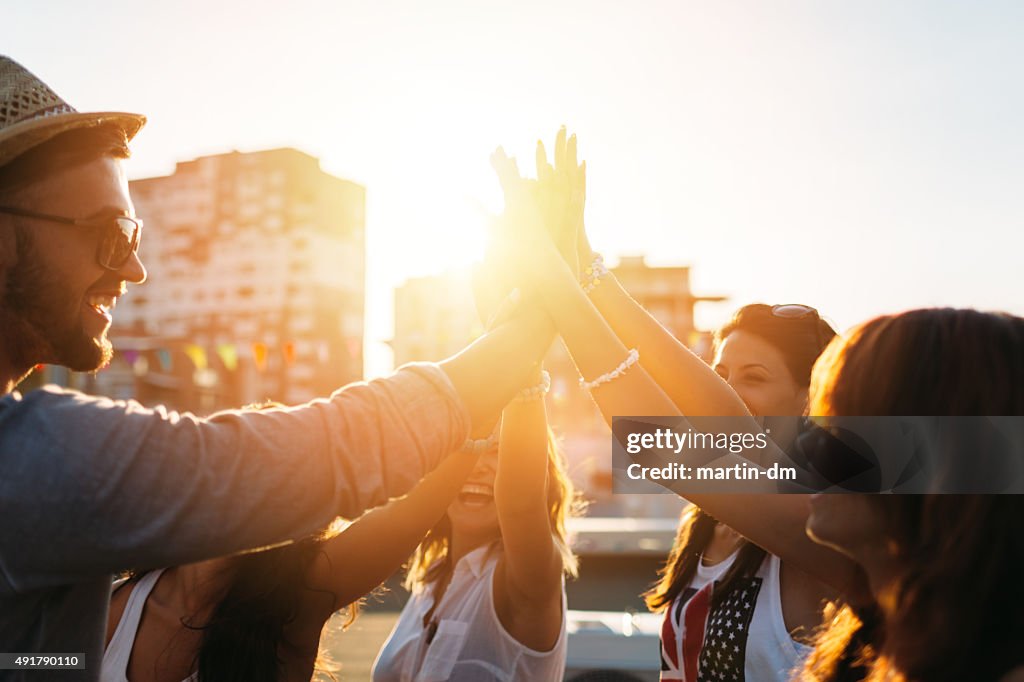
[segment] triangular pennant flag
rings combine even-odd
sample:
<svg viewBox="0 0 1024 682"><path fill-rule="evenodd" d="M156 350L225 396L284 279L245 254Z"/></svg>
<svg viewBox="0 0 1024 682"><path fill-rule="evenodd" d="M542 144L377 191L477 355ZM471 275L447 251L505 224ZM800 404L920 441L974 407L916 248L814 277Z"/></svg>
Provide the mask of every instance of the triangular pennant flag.
<svg viewBox="0 0 1024 682"><path fill-rule="evenodd" d="M184 352L192 361L197 370L205 370L207 367L207 359L206 352L204 348L195 344L186 344L184 348Z"/></svg>
<svg viewBox="0 0 1024 682"><path fill-rule="evenodd" d="M157 356L162 372L170 372L173 366L171 352L165 349L157 349Z"/></svg>
<svg viewBox="0 0 1024 682"><path fill-rule="evenodd" d="M254 342L252 345L253 358L258 369L261 373L266 369L267 361L267 345L261 342Z"/></svg>
<svg viewBox="0 0 1024 682"><path fill-rule="evenodd" d="M217 345L216 350L218 356L228 371L233 372L237 369L238 363L238 350L234 344L223 343Z"/></svg>

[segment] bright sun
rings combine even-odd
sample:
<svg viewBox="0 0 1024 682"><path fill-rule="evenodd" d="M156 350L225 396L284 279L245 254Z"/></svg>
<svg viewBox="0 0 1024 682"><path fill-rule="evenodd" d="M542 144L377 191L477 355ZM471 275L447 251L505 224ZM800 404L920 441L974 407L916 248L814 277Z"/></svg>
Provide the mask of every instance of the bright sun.
<svg viewBox="0 0 1024 682"><path fill-rule="evenodd" d="M406 278L469 266L483 255L487 217L501 211L503 201L498 183L489 163L489 155L502 142L508 143L501 133L482 126L470 133L443 130L446 119L435 121L438 127L430 134L416 129L426 125L422 122L404 135L405 141L401 148L402 163L383 168L368 181L368 211L369 259L385 268L384 275L395 286ZM530 144L532 138L524 134L510 142Z"/></svg>

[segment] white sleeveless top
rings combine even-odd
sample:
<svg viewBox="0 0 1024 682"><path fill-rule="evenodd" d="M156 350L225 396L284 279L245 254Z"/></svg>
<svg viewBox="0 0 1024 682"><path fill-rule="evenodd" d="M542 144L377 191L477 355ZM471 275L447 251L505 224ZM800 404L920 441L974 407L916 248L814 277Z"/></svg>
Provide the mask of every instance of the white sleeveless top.
<svg viewBox="0 0 1024 682"><path fill-rule="evenodd" d="M566 598L563 584L561 632L551 651L543 652L530 649L513 638L500 623L494 607L493 592L494 574L501 552L499 544L477 548L461 559L455 567L451 581L434 614L436 628L430 638L422 620L432 605L431 589L422 587L412 594L393 630L374 663L372 675L373 682L476 682L553 681L562 679L566 660Z"/></svg>
<svg viewBox="0 0 1024 682"><path fill-rule="evenodd" d="M124 610L109 644L103 655L100 674L100 682L127 682L127 669L146 600L162 574L164 569L150 571L140 578L129 596ZM182 682L197 682L199 673L194 673ZM126 582L122 580L114 583L112 592Z"/></svg>
<svg viewBox="0 0 1024 682"><path fill-rule="evenodd" d="M712 609L711 600L715 581L720 580L736 558L736 554L714 567L716 576L701 575L701 565L690 587L678 596L667 610L661 634L662 646L661 681L699 682L705 680L719 682L787 682L812 648L793 640L785 625L782 610L780 579L780 558L768 554L753 577L741 578L722 604Z"/></svg>

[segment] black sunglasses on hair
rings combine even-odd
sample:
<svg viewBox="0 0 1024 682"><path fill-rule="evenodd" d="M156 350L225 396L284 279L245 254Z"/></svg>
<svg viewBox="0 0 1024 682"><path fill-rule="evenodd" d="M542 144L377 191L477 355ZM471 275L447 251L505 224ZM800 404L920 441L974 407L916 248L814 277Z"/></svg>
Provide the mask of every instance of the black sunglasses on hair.
<svg viewBox="0 0 1024 682"><path fill-rule="evenodd" d="M123 267L138 249L143 223L140 219L123 216L115 216L91 219L76 219L35 212L13 207L0 207L0 213L90 228L99 230L100 236L96 254L97 263L105 269L115 271Z"/></svg>

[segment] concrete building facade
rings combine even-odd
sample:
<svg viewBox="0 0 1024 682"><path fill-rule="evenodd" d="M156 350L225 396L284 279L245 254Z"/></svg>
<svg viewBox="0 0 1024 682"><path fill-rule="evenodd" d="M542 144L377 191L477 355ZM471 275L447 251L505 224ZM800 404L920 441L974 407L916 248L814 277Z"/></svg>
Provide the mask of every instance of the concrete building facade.
<svg viewBox="0 0 1024 682"><path fill-rule="evenodd" d="M291 148L248 153L233 152L178 163L173 175L132 181L130 187L137 213L146 223L140 254L150 274L146 284L132 287L117 305L111 337L118 352L114 365L96 377L98 391L130 369L137 398L202 412L267 399L293 403L322 395L362 376L365 281L365 188L322 172L316 158Z"/></svg>

